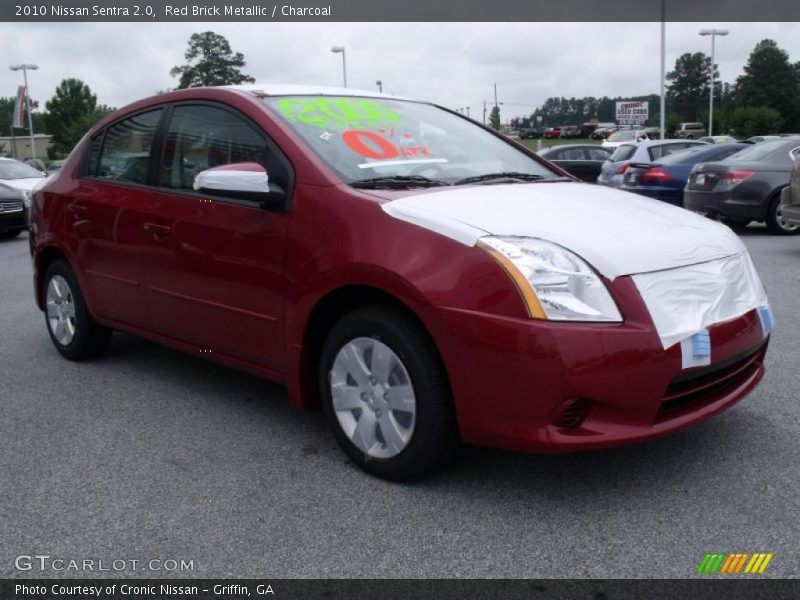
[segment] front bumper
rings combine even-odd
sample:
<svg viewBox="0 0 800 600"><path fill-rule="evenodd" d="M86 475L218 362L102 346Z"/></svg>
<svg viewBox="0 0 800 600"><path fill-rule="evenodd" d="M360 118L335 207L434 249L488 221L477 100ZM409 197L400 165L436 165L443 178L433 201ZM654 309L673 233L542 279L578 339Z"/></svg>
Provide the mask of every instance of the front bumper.
<svg viewBox="0 0 800 600"><path fill-rule="evenodd" d="M635 302L635 286L628 277L614 281L615 297L629 299L622 308L627 320L621 324L560 323L510 318L447 308L436 309L448 335L442 353L451 378L462 439L467 442L521 451L546 452L566 452L597 449L651 439L697 423L731 406L750 392L764 375L763 363L768 341L756 311L709 328L711 339L711 366L683 369L680 344L664 350L642 301ZM561 405L572 398L588 402L588 414L580 426L568 429L554 424Z"/></svg>
<svg viewBox="0 0 800 600"><path fill-rule="evenodd" d="M14 210L6 211L0 208L0 232L20 231L26 229L28 226L28 208L23 206L22 210Z"/></svg>

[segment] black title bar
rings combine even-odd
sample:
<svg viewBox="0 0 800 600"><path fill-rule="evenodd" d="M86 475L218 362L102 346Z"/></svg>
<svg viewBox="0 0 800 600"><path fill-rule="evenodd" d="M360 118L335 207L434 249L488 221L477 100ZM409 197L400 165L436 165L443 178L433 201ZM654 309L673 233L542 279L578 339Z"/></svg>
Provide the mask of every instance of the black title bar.
<svg viewBox="0 0 800 600"><path fill-rule="evenodd" d="M245 21L414 22L643 22L649 21L698 22L708 21L745 22L775 22L796 21L800 16L796 0L760 0L756 2L745 2L741 0L717 0L710 2L691 0L542 0L397 0L199 0L23 0L1 0L0 5L0 21L42 22L118 21L122 22Z"/></svg>
<svg viewBox="0 0 800 600"><path fill-rule="evenodd" d="M640 600L681 599L704 600L787 600L800 597L800 582L796 580L779 580L744 578L715 578L709 579L673 580L298 580L270 579L256 580L96 579L0 580L0 598L7 600L239 600L246 598L257 600L569 600Z"/></svg>

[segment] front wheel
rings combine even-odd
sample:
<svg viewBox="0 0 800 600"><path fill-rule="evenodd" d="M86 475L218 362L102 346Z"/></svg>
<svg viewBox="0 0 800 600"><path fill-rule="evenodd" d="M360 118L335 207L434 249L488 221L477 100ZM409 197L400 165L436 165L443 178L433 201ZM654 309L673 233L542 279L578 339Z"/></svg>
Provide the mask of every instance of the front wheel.
<svg viewBox="0 0 800 600"><path fill-rule="evenodd" d="M767 211L766 224L770 232L779 235L794 235L800 233L800 226L785 221L783 217L781 202L781 195L779 192L772 200Z"/></svg>
<svg viewBox="0 0 800 600"><path fill-rule="evenodd" d="M399 481L418 479L444 465L454 454L459 444L449 383L440 357L424 328L408 313L390 304L359 308L347 314L333 327L324 344L320 362L320 385L323 407L337 441L349 457L362 469L381 478Z"/></svg>
<svg viewBox="0 0 800 600"><path fill-rule="evenodd" d="M112 332L94 321L88 310L76 277L68 263L63 258L53 262L46 271L43 289L47 330L53 343L59 352L68 359L78 361L95 357L103 353L110 343Z"/></svg>

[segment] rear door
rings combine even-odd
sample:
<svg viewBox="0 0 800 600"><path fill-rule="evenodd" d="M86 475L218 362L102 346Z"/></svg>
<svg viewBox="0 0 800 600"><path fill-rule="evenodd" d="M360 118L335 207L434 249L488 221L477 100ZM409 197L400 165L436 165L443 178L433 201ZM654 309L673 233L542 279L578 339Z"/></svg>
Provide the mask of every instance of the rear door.
<svg viewBox="0 0 800 600"><path fill-rule="evenodd" d="M194 177L204 169L233 163L256 162L266 167L270 179L291 194L294 176L291 164L262 130L243 115L223 105L207 103L187 103L173 106L165 131L156 204L145 220L144 264L148 299L154 330L163 335L198 347L199 351L233 357L281 372L283 368L283 272L288 216L286 211L268 210L252 201L202 195L193 190Z"/></svg>
<svg viewBox="0 0 800 600"><path fill-rule="evenodd" d="M91 310L96 316L143 328L149 327L141 260L143 210L153 199L153 191L147 187L156 132L164 113L164 108L154 108L122 119L106 128L92 139L84 172L67 199L66 210L66 235L82 279L82 285Z"/></svg>

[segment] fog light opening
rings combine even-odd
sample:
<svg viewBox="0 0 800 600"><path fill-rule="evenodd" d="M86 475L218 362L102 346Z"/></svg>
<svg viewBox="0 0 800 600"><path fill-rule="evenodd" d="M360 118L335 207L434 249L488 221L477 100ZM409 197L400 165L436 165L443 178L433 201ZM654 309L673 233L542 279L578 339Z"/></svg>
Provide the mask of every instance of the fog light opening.
<svg viewBox="0 0 800 600"><path fill-rule="evenodd" d="M562 402L555 411L552 423L559 428L571 429L579 427L585 420L588 413L589 401L581 398L571 398Z"/></svg>

